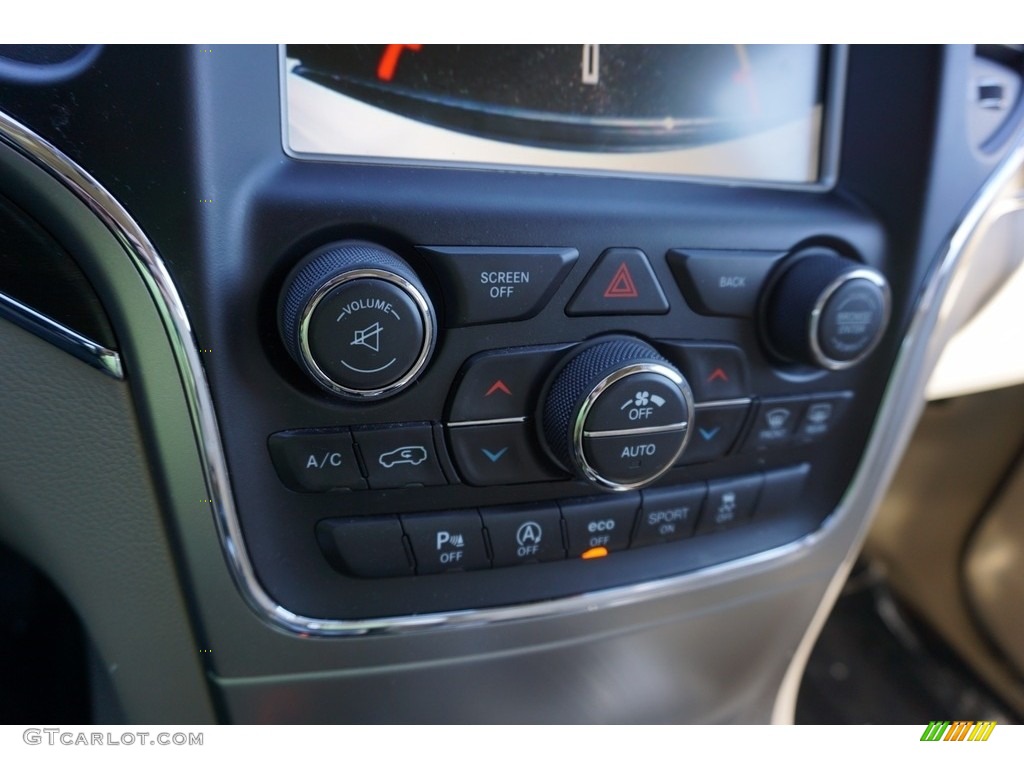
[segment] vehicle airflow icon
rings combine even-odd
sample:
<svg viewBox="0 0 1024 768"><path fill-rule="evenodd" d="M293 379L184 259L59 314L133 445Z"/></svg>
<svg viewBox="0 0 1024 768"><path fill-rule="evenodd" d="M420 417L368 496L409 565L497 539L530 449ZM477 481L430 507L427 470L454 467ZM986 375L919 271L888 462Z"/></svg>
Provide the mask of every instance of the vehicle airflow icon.
<svg viewBox="0 0 1024 768"><path fill-rule="evenodd" d="M765 417L768 426L773 429L778 429L783 428L791 415L791 410L787 408L777 408L768 412Z"/></svg>

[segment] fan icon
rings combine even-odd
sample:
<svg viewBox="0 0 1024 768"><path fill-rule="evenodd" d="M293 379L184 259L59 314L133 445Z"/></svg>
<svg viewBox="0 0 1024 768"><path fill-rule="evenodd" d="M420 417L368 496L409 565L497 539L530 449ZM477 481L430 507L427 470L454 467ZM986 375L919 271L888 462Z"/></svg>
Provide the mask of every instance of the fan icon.
<svg viewBox="0 0 1024 768"><path fill-rule="evenodd" d="M642 407L647 406L650 400L650 395L648 391L638 391L634 397L634 405L638 407Z"/></svg>

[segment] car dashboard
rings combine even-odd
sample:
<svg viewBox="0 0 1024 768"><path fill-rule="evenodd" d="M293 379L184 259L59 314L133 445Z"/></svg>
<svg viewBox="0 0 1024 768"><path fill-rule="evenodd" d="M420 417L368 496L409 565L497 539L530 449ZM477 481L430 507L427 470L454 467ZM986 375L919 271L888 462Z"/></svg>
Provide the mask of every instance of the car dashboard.
<svg viewBox="0 0 1024 768"><path fill-rule="evenodd" d="M0 538L44 570L80 615L119 718L132 722L791 722L802 669L911 436L944 344L1016 266L980 245L1021 185L1024 54L1015 46L287 46L70 46L58 64L21 45L0 52L0 231L5 233L0 301L5 409L0 435Z"/></svg>

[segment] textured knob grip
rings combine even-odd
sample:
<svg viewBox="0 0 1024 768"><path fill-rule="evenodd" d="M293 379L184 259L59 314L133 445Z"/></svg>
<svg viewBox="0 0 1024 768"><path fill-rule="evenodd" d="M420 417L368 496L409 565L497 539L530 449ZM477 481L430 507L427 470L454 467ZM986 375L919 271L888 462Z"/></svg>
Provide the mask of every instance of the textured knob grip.
<svg viewBox="0 0 1024 768"><path fill-rule="evenodd" d="M351 398L373 399L395 393L413 381L428 361L436 339L436 323L433 309L414 271L399 256L380 246L358 242L339 242L322 247L307 256L287 279L279 308L279 328L287 351L319 386L330 392Z"/></svg>
<svg viewBox="0 0 1024 768"><path fill-rule="evenodd" d="M774 284L765 304L764 320L767 344L774 355L784 361L803 363L831 370L850 367L864 358L874 349L884 332L889 317L889 289L884 277L876 270L824 249L816 249L790 263Z"/></svg>

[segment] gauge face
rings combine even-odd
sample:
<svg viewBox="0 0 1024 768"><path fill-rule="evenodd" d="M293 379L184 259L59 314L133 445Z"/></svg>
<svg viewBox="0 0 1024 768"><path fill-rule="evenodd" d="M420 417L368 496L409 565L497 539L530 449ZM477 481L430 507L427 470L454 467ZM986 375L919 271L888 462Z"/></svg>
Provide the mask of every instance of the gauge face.
<svg viewBox="0 0 1024 768"><path fill-rule="evenodd" d="M597 168L744 177L742 169L708 167L706 158L692 168L665 156L779 132L782 146L768 147L767 152L782 150L802 166L781 175L779 180L809 181L816 175L825 72L825 52L821 46L742 46L742 45L618 46L618 45L389 45L287 46L289 126L293 130L291 150L326 154ZM318 147L302 146L315 136L315 125L326 123L328 113L336 116L333 134L352 132L342 121L374 117L367 128L382 137L404 140L400 146L379 146L368 153L365 139L352 141L350 149L320 139ZM617 158L614 155L655 155L664 162L660 164ZM525 156L508 148L535 149L551 155ZM751 178L776 178L753 168ZM339 116L338 105L348 105L350 114ZM420 134L411 133L407 122L421 126ZM317 129L326 136L332 133L330 125ZM319 97L321 110L309 102Z"/></svg>

